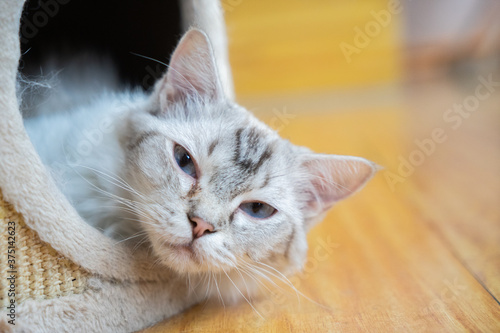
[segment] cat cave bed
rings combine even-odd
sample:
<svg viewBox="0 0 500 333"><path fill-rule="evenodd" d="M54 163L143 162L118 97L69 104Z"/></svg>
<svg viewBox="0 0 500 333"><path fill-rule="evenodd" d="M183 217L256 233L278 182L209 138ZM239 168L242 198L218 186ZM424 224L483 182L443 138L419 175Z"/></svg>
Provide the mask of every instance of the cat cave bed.
<svg viewBox="0 0 500 333"><path fill-rule="evenodd" d="M154 264L155 259L144 250L134 250L123 243L119 243L105 236L84 222L57 187L35 151L24 129L16 92L16 81L20 52L19 29L24 0L5 0L0 3L0 106L0 306L0 332L129 332L147 327L178 312L181 305L175 303L172 295L181 297L184 290L179 290L174 281L175 277L165 268ZM216 0L182 1L181 17L185 27L195 24L206 30L212 41L219 63L219 69L224 80L226 93L232 97L232 87L227 59L225 32L220 5ZM209 23L209 19L221 24Z"/></svg>

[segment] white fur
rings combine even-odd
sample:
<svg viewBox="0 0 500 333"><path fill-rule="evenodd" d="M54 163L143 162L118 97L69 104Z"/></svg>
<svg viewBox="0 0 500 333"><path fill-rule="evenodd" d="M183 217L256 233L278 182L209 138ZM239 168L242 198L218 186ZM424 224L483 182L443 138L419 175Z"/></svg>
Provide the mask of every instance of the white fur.
<svg viewBox="0 0 500 333"><path fill-rule="evenodd" d="M358 189L373 175L374 165L363 159L312 154L308 149L293 146L242 108L225 97L208 40L202 32L191 29L182 40L172 58L169 70L150 97L140 93L105 94L93 104L67 112L26 120L26 127L39 153L50 168L61 189L71 201L82 217L109 236L150 246L158 261L182 275L190 275L193 281L204 280L206 274L218 276L217 286L196 282L197 288L209 290L209 294L222 296L226 302L238 299L242 285L256 286L249 273L241 274L240 270L253 272L268 265L283 273L293 273L301 268L306 256L306 231L335 203ZM272 152L254 175L241 184L240 180L246 171L235 167L234 155L240 153L256 159L264 155L266 149ZM194 159L201 175L196 180L185 174L177 165L172 153L176 143L186 148ZM250 217L239 209L240 204L251 201L265 202L276 209L277 213L263 221ZM193 213L214 225L217 232L194 240L188 214ZM246 189L231 197L230 192L244 185ZM110 123L105 132L101 129L103 123ZM197 186L199 194L189 194ZM210 154L209 146L218 143Z"/></svg>

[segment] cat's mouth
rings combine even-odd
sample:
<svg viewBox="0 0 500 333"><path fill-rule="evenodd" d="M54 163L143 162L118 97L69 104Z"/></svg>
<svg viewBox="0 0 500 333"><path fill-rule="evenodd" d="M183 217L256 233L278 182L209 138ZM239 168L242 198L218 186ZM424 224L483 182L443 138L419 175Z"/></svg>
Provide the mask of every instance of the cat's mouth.
<svg viewBox="0 0 500 333"><path fill-rule="evenodd" d="M217 251L217 247L207 239L176 240L175 238L170 241L166 241L156 246L156 253L161 259L164 264L177 271L182 272L190 272L197 273L218 270L222 267L229 269L233 268L231 259L225 259L222 251Z"/></svg>
<svg viewBox="0 0 500 333"><path fill-rule="evenodd" d="M182 272L190 271L197 272L205 271L213 268L211 264L215 258L211 257L207 259L202 245L195 242L189 242L191 243L177 244L163 244L164 248L169 255L169 266Z"/></svg>

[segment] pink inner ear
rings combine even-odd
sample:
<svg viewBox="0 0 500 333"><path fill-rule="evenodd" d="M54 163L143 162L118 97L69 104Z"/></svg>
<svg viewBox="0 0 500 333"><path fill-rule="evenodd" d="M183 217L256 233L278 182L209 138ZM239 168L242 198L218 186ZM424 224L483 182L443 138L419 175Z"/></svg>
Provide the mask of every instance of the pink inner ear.
<svg viewBox="0 0 500 333"><path fill-rule="evenodd" d="M183 100L189 98L216 99L222 97L222 92L214 59L211 46L207 36L202 32L195 29L190 29L181 40L173 54L166 74L158 85L158 94L161 104Z"/></svg>
<svg viewBox="0 0 500 333"><path fill-rule="evenodd" d="M362 158L345 156L327 155L312 155L304 164L308 171L315 192L308 204L311 213L320 214L326 211L336 202L345 198L359 190L374 174L376 170L376 164Z"/></svg>

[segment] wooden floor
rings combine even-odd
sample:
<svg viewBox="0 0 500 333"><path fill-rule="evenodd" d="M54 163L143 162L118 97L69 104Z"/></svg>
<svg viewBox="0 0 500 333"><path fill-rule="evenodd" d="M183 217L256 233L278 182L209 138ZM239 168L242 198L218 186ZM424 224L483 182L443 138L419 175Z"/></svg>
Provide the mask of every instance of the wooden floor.
<svg viewBox="0 0 500 333"><path fill-rule="evenodd" d="M391 73L368 74L369 78L346 79L346 90L340 87L343 78L323 78L320 83L302 89L297 78L292 82L282 80L290 95L279 89L275 75L261 88L256 80L267 80L265 66L255 78L251 71L244 72L240 65L246 59L238 59L232 50L236 78L241 73L249 82L236 81L241 103L256 111L259 117L279 129L282 135L297 144L308 146L319 152L356 155L368 158L385 167L362 192L335 207L321 224L309 233L309 257L304 271L289 279L304 296L299 296L289 287L271 288L252 301L253 308L245 303L227 309L219 304L202 304L143 332L480 332L500 332L500 86L493 87L490 96L481 100L475 111L451 119L448 111L454 104L472 100L479 85L478 74L500 82L500 73L488 72L469 74L466 80L443 77L427 82L402 85L398 83L400 72L395 61ZM246 9L253 14L257 10L246 1L227 14L231 37L236 38L240 21L250 24L250 20L230 21ZM366 57L367 61L385 53L378 61L384 66L395 57L392 46ZM282 8L278 13L295 17L290 11ZM319 71L311 74L305 84L318 75ZM263 36L265 41L273 36Z"/></svg>

